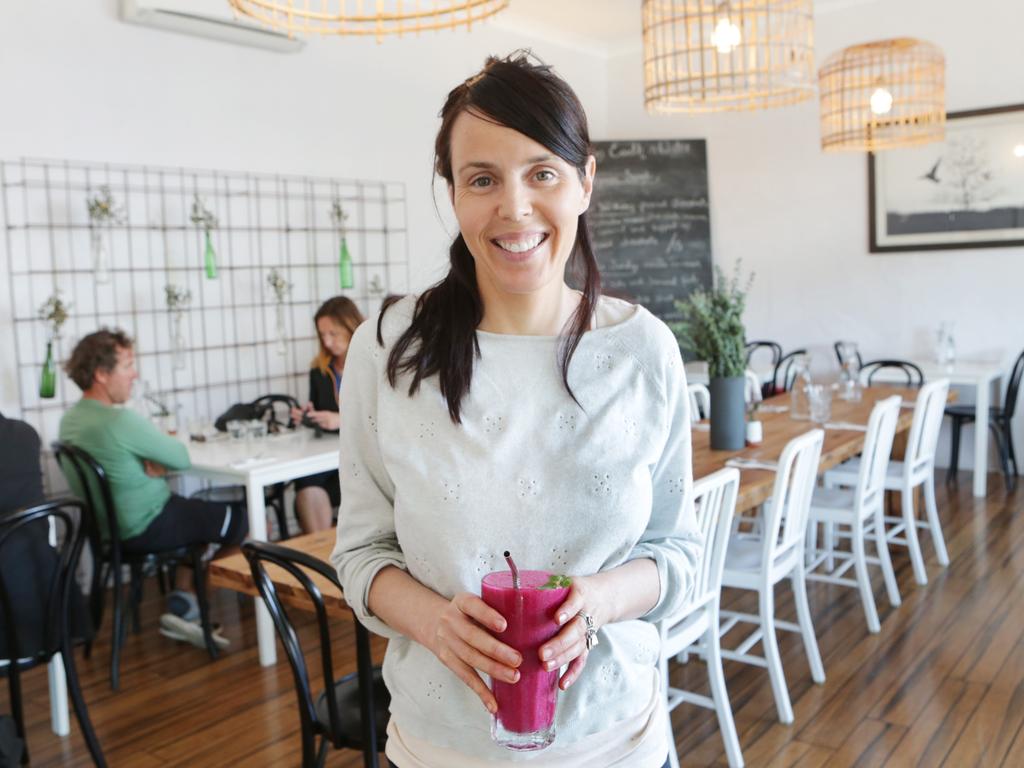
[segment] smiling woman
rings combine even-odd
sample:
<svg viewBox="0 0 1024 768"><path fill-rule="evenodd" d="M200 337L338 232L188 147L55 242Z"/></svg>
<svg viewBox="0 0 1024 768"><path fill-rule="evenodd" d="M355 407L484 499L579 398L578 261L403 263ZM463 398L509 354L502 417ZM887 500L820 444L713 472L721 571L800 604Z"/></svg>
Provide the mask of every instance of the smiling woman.
<svg viewBox="0 0 1024 768"><path fill-rule="evenodd" d="M342 503L333 561L352 607L365 626L390 638L383 674L392 697L387 756L401 768L491 765L513 762L508 749L547 749L530 760L534 768L589 766L660 768L668 751L665 704L654 667L659 636L653 623L678 611L691 591L699 539L693 516L688 403L678 346L666 326L642 308L603 296L586 218L595 179L585 114L572 89L547 67L520 54L488 61L481 72L450 91L435 144L436 172L445 179L459 227L447 276L417 298L407 297L384 309L376 322L357 329L349 345L341 404ZM535 623L509 610L517 601L483 601L480 592L508 549L534 584L553 576L560 592L525 595L522 604L547 606Z"/></svg>

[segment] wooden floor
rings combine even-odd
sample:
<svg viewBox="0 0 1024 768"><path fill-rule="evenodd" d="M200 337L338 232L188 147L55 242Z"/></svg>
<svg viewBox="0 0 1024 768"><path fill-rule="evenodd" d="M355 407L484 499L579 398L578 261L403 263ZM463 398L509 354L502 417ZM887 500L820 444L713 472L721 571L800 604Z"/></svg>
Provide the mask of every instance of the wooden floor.
<svg viewBox="0 0 1024 768"><path fill-rule="evenodd" d="M799 637L781 631L780 643L795 714L794 726L778 724L766 670L727 661L724 672L747 766L1024 766L1024 488L1008 497L999 476L991 475L987 500L972 499L969 474L962 473L959 489L947 489L939 477L939 505L951 559L949 569L938 568L929 539L923 538L930 584L916 586L905 551L893 550L903 606L890 609L878 573L873 574L882 629L879 635L868 635L856 592L822 584L809 584L812 613L828 680L822 687L812 683ZM111 766L294 766L299 764L298 720L290 671L284 660L271 670L257 663L252 603L225 591L215 594L214 609L233 645L230 652L213 664L199 650L165 639L156 632L161 603L153 587L144 606L142 634L129 637L123 663L122 691L109 691L106 663L108 644L103 638L90 661L78 662L92 718ZM45 670L27 674L25 695L33 766L85 766L90 764L73 717L71 737L60 739L50 733ZM683 766L725 765L714 714L683 704L672 716ZM706 672L696 660L673 671L673 684L707 693ZM350 626L340 621L335 628L335 656L344 674L353 670ZM777 596L780 617L794 619L788 586L780 585ZM327 764L356 767L362 763L354 752L334 752ZM727 590L725 601L732 607L757 611L750 598ZM317 648L308 622L301 625L304 648ZM5 693L0 695L0 711L8 710Z"/></svg>

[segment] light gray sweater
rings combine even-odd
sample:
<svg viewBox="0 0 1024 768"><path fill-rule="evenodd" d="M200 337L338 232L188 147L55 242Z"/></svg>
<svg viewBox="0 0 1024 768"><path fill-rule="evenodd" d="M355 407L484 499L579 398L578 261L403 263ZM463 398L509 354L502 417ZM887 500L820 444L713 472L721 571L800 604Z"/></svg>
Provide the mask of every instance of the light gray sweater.
<svg viewBox="0 0 1024 768"><path fill-rule="evenodd" d="M475 364L470 392L462 401L462 425L452 424L436 378L423 382L417 395L409 398L407 376L390 388L385 371L390 346L409 325L415 300L409 297L392 306L383 320L384 349L376 343L376 322L365 322L351 338L341 396L341 504L336 548L332 556L348 602L367 628L390 639L383 668L394 719L404 733L492 761L523 759L491 743L488 715L474 694L428 650L394 631L367 610L371 579L387 564L402 568L446 599L461 591L479 592L481 577L493 570L506 570L501 552L511 550L520 568L586 575L610 569L636 558L650 558L657 564L661 588L659 601L645 618L605 626L579 680L559 698L556 744L545 753L638 715L650 701L659 641L654 621L678 611L689 595L701 542L693 513L690 427L685 377L676 339L664 324L641 307L626 312L627 320L585 333L571 362L569 381L579 405L565 391L557 362L558 338L478 333L481 356Z"/></svg>

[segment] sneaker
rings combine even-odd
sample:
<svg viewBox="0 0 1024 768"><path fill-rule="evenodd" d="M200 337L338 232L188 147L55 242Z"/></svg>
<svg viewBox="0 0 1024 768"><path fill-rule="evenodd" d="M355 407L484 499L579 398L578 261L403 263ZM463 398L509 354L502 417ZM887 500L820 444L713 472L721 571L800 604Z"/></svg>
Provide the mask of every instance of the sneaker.
<svg viewBox="0 0 1024 768"><path fill-rule="evenodd" d="M165 613L160 618L160 634L175 640L189 643L205 651L206 647L202 626L197 622L187 621L172 613ZM211 629L212 640L218 648L225 649L230 646L230 641L222 635L220 625L214 624Z"/></svg>
<svg viewBox="0 0 1024 768"><path fill-rule="evenodd" d="M167 613L175 615L189 622L194 622L198 620L200 614L197 599L193 593L182 590L174 590L167 595L166 600L166 605Z"/></svg>

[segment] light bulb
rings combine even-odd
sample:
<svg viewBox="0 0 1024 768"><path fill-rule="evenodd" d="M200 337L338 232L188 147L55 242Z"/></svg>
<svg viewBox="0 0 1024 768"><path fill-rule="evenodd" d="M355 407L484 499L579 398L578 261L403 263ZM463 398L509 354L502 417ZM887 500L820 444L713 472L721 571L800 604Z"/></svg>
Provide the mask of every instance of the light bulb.
<svg viewBox="0 0 1024 768"><path fill-rule="evenodd" d="M720 16L711 35L710 41L716 48L719 53L726 54L731 52L741 41L741 35L738 26L732 23L728 16Z"/></svg>
<svg viewBox="0 0 1024 768"><path fill-rule="evenodd" d="M893 102L893 95L886 89L879 86L872 94L870 98L870 107L872 112L877 115L887 114L891 110Z"/></svg>
<svg viewBox="0 0 1024 768"><path fill-rule="evenodd" d="M1024 144L1019 144L1014 147L1013 153L1015 157L1020 158L1024 158Z"/></svg>

